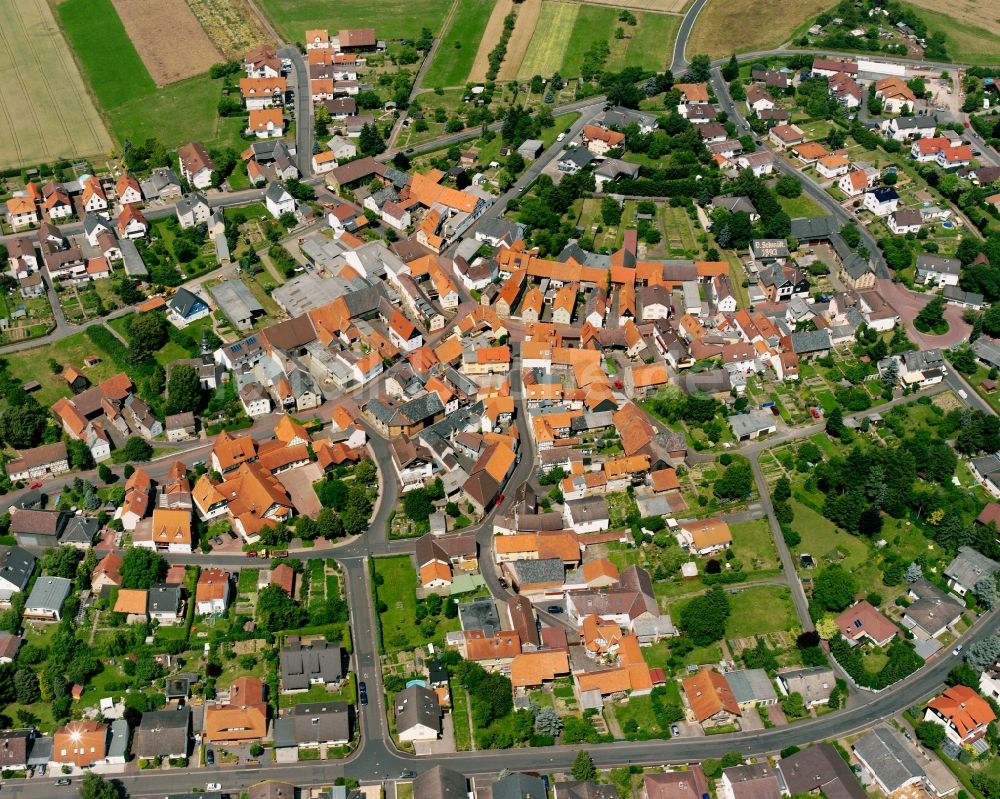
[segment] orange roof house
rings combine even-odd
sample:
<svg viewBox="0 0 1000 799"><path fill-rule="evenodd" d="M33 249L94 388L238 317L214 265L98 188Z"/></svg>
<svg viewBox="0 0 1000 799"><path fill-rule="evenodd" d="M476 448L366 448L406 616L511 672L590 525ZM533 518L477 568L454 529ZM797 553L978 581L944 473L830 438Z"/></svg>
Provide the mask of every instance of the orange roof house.
<svg viewBox="0 0 1000 799"><path fill-rule="evenodd" d="M191 513L186 509L154 508L152 522L152 547L159 550L180 551L190 551L192 542ZM143 545L138 541L134 541L135 545Z"/></svg>
<svg viewBox="0 0 1000 799"><path fill-rule="evenodd" d="M826 156L830 153L820 142L810 141L792 147L793 153L802 160L809 161L815 161Z"/></svg>
<svg viewBox="0 0 1000 799"><path fill-rule="evenodd" d="M948 738L959 744L970 743L984 736L987 726L997 718L988 702L971 688L964 685L956 685L947 688L942 694L928 703L924 720L933 721L944 726Z"/></svg>
<svg viewBox="0 0 1000 799"><path fill-rule="evenodd" d="M707 84L703 83L680 83L674 84L674 88L680 92L681 96L686 102L695 103L707 103L709 99Z"/></svg>
<svg viewBox="0 0 1000 799"><path fill-rule="evenodd" d="M217 436L212 453L212 463L215 470L223 474L237 468L242 464L256 459L257 455L256 444L252 437L245 435L235 437L224 431Z"/></svg>
<svg viewBox="0 0 1000 799"><path fill-rule="evenodd" d="M294 597L294 590L295 572L288 564L283 563L272 569L270 577L270 584L278 586L288 594Z"/></svg>
<svg viewBox="0 0 1000 799"><path fill-rule="evenodd" d="M282 416L274 429L275 438L283 442L288 445L297 444L306 444L310 441L310 437L304 426L295 421L287 414Z"/></svg>
<svg viewBox="0 0 1000 799"><path fill-rule="evenodd" d="M567 652L557 650L553 651L527 652L519 654L511 661L511 681L514 689L525 689L539 687L559 676L568 674L570 670Z"/></svg>
<svg viewBox="0 0 1000 799"><path fill-rule="evenodd" d="M420 568L420 576L421 586L425 588L442 587L451 585L453 580L452 573L450 565L439 560L435 560L426 564Z"/></svg>
<svg viewBox="0 0 1000 799"><path fill-rule="evenodd" d="M244 676L236 679L230 688L230 699L227 705L210 705L206 708L204 716L204 736L209 742L218 744L229 743L234 744L251 741L259 740L265 736L267 731L267 709L263 699L264 695L263 683L257 678Z"/></svg>
<svg viewBox="0 0 1000 799"><path fill-rule="evenodd" d="M117 613L124 613L129 615L146 617L147 613L148 599L148 593L146 590L124 589L120 589L117 597L115 606L113 610Z"/></svg>
<svg viewBox="0 0 1000 799"><path fill-rule="evenodd" d="M681 532L693 553L703 555L713 553L729 547L733 541L731 531L728 524L721 519L713 518L686 522L681 525Z"/></svg>
<svg viewBox="0 0 1000 799"><path fill-rule="evenodd" d="M106 758L109 730L108 725L89 720L80 720L70 722L55 732L53 737L51 763L56 764L87 768Z"/></svg>
<svg viewBox="0 0 1000 799"><path fill-rule="evenodd" d="M866 600L862 600L847 609L836 618L836 625L845 638L856 641L866 638L880 646L886 644L899 634L899 629L887 618Z"/></svg>
<svg viewBox="0 0 1000 799"><path fill-rule="evenodd" d="M724 676L711 669L706 668L683 681L682 686L694 719L706 726L715 726L730 723L741 714L737 700Z"/></svg>

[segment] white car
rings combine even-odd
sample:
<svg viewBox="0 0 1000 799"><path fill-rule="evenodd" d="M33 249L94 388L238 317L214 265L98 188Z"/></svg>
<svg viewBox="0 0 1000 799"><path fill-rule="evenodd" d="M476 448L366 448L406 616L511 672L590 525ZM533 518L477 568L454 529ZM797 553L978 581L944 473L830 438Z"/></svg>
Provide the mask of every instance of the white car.
<svg viewBox="0 0 1000 799"><path fill-rule="evenodd" d="M220 791L222 787L220 783L213 782L206 785L206 791Z"/></svg>
<svg viewBox="0 0 1000 799"><path fill-rule="evenodd" d="M955 656L959 655L963 648L963 644L958 644L953 650L953 655Z"/></svg>
<svg viewBox="0 0 1000 799"><path fill-rule="evenodd" d="M559 133L556 139L557 142L562 142L565 138L566 133Z"/></svg>
<svg viewBox="0 0 1000 799"><path fill-rule="evenodd" d="M968 398L968 394L967 393L964 389L959 389L957 393L958 393L959 397L963 399L964 400Z"/></svg>

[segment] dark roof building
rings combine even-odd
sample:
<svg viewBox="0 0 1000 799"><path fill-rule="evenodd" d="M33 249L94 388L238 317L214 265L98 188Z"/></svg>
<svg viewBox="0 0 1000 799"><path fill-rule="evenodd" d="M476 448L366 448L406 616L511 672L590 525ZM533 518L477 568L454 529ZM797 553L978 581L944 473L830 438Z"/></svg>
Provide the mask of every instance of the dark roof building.
<svg viewBox="0 0 1000 799"><path fill-rule="evenodd" d="M777 762L789 792L793 795L820 792L828 799L867 799L867 794L855 777L850 767L831 744L823 743L809 747Z"/></svg>
<svg viewBox="0 0 1000 799"><path fill-rule="evenodd" d="M455 771L439 765L419 774L414 780L412 785L414 797L420 797L420 799L467 799L468 791L468 783L465 776Z"/></svg>
<svg viewBox="0 0 1000 799"><path fill-rule="evenodd" d="M171 758L187 757L188 753L191 729L191 710L186 706L178 709L156 711L144 713L135 734L133 744L133 752L139 759L151 759L156 757Z"/></svg>
<svg viewBox="0 0 1000 799"><path fill-rule="evenodd" d="M282 648L279 656L280 664L281 690L285 693L305 691L313 684L320 684L330 687L338 684L344 679L343 655L340 647L324 641L315 641L310 644L302 645L297 636L289 638L288 645Z"/></svg>

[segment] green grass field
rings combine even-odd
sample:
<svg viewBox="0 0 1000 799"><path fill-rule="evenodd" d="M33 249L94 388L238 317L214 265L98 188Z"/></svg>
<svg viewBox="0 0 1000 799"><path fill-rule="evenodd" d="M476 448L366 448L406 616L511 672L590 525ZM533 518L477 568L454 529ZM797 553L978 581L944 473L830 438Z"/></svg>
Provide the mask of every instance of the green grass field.
<svg viewBox="0 0 1000 799"><path fill-rule="evenodd" d="M66 46L50 6L43 0L0 0L0 29L6 33L0 40L0 63L4 63L7 79L0 93L3 109L0 115L0 167L12 167L76 156L99 156L111 147L111 139L85 87L83 79Z"/></svg>
<svg viewBox="0 0 1000 799"><path fill-rule="evenodd" d="M778 196L779 203L784 211L788 214L790 218L811 217L819 217L825 215L825 211L820 206L804 194L796 198L789 198Z"/></svg>
<svg viewBox="0 0 1000 799"><path fill-rule="evenodd" d="M464 85L476 56L478 48L496 0L461 0L455 15L436 52L435 57L423 79L423 85L433 87L455 86Z"/></svg>
<svg viewBox="0 0 1000 799"><path fill-rule="evenodd" d="M373 4L331 3L326 0L261 0L260 6L289 41L302 41L306 29L326 28L332 32L344 28L373 27L380 39L397 39L416 38L424 26L437 34L450 4L442 0L382 0Z"/></svg>
<svg viewBox="0 0 1000 799"><path fill-rule="evenodd" d="M119 141L141 142L153 136L170 148L196 139L207 146L239 144L243 118L237 117L222 119L216 112L221 93L221 80L211 80L207 74L182 81L158 89L128 36L110 0L67 0L56 8L67 36L83 66L93 91L105 113Z"/></svg>
<svg viewBox="0 0 1000 799"><path fill-rule="evenodd" d="M95 95L104 108L109 109L140 97L144 97L155 92L156 86L131 41L113 5L111 0L67 0L57 7L65 31L88 75Z"/></svg>
<svg viewBox="0 0 1000 799"><path fill-rule="evenodd" d="M730 597L731 612L726 627L726 638L746 637L773 631L790 630L798 624L789 590L783 586L761 586L741 590L739 594Z"/></svg>
<svg viewBox="0 0 1000 799"><path fill-rule="evenodd" d="M945 36L947 51L951 59L974 65L992 65L1000 62L1000 37L985 27L975 27L954 17L921 8L916 10L931 32L942 32Z"/></svg>
<svg viewBox="0 0 1000 799"><path fill-rule="evenodd" d="M770 528L766 519L757 519L751 521L736 523L729 525L734 538L733 549L737 557L743 562L745 571L760 571L776 569L778 565L778 561Z"/></svg>
<svg viewBox="0 0 1000 799"><path fill-rule="evenodd" d="M10 374L26 382L34 380L40 383L41 389L33 395L42 405L49 406L60 397L70 396L71 392L63 376L52 372L48 367L48 361L52 359L64 366L72 366L81 370L93 385L121 371L87 336L85 332L81 332L53 344L5 355L4 359L8 362ZM103 358L100 364L84 369L83 359L90 354Z"/></svg>
<svg viewBox="0 0 1000 799"><path fill-rule="evenodd" d="M575 20L571 34L565 45L565 50L560 71L564 77L574 77L580 74L585 54L595 43L608 41L617 25L617 9L587 5L582 5Z"/></svg>
<svg viewBox="0 0 1000 799"><path fill-rule="evenodd" d="M571 35L578 15L582 6L577 4L562 2L545 2L542 6L538 23L518 72L519 79L527 79L537 74L547 78L557 71L561 69L566 45Z"/></svg>
<svg viewBox="0 0 1000 799"><path fill-rule="evenodd" d="M417 576L409 555L375 559L375 572L383 577L383 584L378 587L379 600L385 603L387 609L380 615L384 643L386 651L397 651L418 646L424 642L414 621L416 610L416 598Z"/></svg>
<svg viewBox="0 0 1000 799"><path fill-rule="evenodd" d="M607 64L608 69L616 71L626 67L637 67L657 71L663 70L670 58L681 19L681 16L636 11L637 25L633 26L617 23L626 32L623 40L610 39L611 55Z"/></svg>

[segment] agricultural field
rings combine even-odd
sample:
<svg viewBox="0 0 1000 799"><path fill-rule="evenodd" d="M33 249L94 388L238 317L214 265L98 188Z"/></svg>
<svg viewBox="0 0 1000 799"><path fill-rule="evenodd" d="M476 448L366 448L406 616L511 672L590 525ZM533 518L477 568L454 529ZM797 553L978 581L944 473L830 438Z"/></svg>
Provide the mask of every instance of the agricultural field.
<svg viewBox="0 0 1000 799"><path fill-rule="evenodd" d="M543 2L538 23L520 68L518 75L519 79L528 79L537 74L547 77L561 70L565 49L581 7L579 4L566 2Z"/></svg>
<svg viewBox="0 0 1000 799"><path fill-rule="evenodd" d="M539 19L518 73L518 79L527 79L537 74L547 77L558 71L565 77L573 77L579 74L587 50L601 41L609 45L610 53L606 66L612 71L634 66L652 70L662 70L669 60L681 17L672 14L634 11L636 26L619 21L615 3L598 4L570 2L566 0L543 0ZM623 39L615 38L615 30L622 27Z"/></svg>
<svg viewBox="0 0 1000 799"><path fill-rule="evenodd" d="M434 58L423 79L423 85L433 87L463 86L468 78L480 44L495 5L495 0L465 0L459 3L450 24L439 45Z"/></svg>
<svg viewBox="0 0 1000 799"><path fill-rule="evenodd" d="M378 37L384 39L397 39L417 38L424 27L438 34L450 4L441 0L381 0L377 3L331 3L327 0L260 0L259 5L287 41L302 41L306 29L324 28L334 31L342 28L373 27Z"/></svg>
<svg viewBox="0 0 1000 799"><path fill-rule="evenodd" d="M86 89L84 81L66 46L50 7L44 0L0 0L0 69L7 78L0 89L0 169L59 159L106 154L112 145L112 141Z"/></svg>
<svg viewBox="0 0 1000 799"><path fill-rule="evenodd" d="M618 24L623 28L624 38L619 40L612 36L610 43L611 52L607 65L608 70L617 71L629 67L638 67L654 71L661 71L667 67L672 56L674 44L682 17L674 15L655 13L635 13L638 24L634 26Z"/></svg>
<svg viewBox="0 0 1000 799"><path fill-rule="evenodd" d="M688 55L706 53L716 59L734 52L745 52L774 48L789 40L797 29L830 6L829 0L731 0L725 3L708 3L700 13L694 26L687 47Z"/></svg>
<svg viewBox="0 0 1000 799"><path fill-rule="evenodd" d="M143 0L113 0L114 6L122 23L155 83L162 86L206 72L212 64L222 60L222 55L209 38L184 0L161 0L152 6ZM178 42L183 42L183 47L178 47Z"/></svg>
<svg viewBox="0 0 1000 799"><path fill-rule="evenodd" d="M919 13L931 32L941 31L945 37L947 51L951 58L975 65L992 65L1000 62L1000 15L996 14L992 0L966 0L961 4L947 5L947 13L942 13L943 5L937 0L917 0L912 4L919 7Z"/></svg>
<svg viewBox="0 0 1000 799"><path fill-rule="evenodd" d="M228 60L242 57L246 51L262 43L274 44L271 36L265 29L256 13L252 11L246 0L187 0L188 5L206 33Z"/></svg>
<svg viewBox="0 0 1000 799"><path fill-rule="evenodd" d="M201 74L159 89L149 73L110 0L67 0L57 7L64 30L86 73L92 89L109 120L113 131L120 141L142 141L149 137L156 137L166 146L176 146L192 140L201 140L206 146L239 145L242 120L238 117L222 118L216 113L221 91L221 82Z"/></svg>

